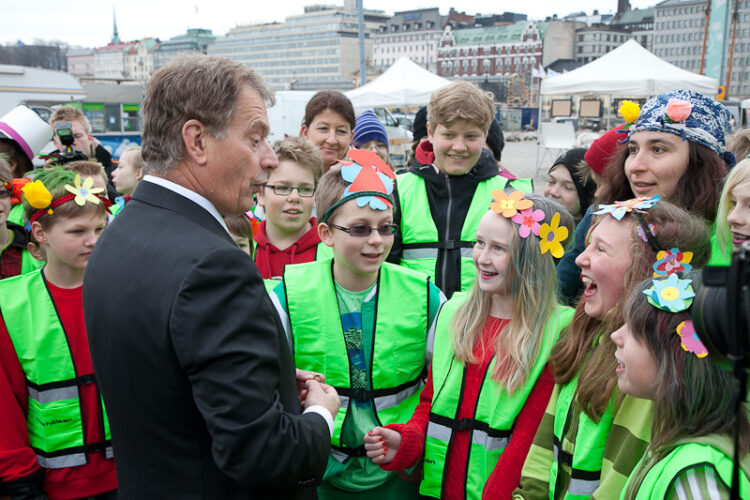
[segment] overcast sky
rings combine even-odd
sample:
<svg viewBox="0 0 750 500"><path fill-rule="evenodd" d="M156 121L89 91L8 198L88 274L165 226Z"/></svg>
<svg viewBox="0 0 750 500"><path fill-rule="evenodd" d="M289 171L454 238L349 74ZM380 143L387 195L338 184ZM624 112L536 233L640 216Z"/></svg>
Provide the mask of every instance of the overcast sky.
<svg viewBox="0 0 750 500"><path fill-rule="evenodd" d="M187 28L210 28L217 35L222 35L238 24L250 24L283 20L288 15L302 14L304 5L319 3L343 5L343 0L278 0L274 2L226 0L189 0L183 1L163 0L72 0L67 2L58 0L4 0L0 20L0 43L21 41L28 44L37 39L62 41L74 46L97 47L107 44L112 35L114 9L120 40L129 41L151 36L164 40L185 32ZM517 7L520 3L494 0L364 0L364 8L378 8L391 15L395 11L438 6L442 14L447 14L451 6L458 6L468 14L489 14L507 11L524 13L533 19L542 19L553 14L561 16L580 10L590 13L595 9L600 9L601 13L616 11L617 0L533 0L522 3L525 7ZM655 4L658 0L630 0L632 8L646 8Z"/></svg>

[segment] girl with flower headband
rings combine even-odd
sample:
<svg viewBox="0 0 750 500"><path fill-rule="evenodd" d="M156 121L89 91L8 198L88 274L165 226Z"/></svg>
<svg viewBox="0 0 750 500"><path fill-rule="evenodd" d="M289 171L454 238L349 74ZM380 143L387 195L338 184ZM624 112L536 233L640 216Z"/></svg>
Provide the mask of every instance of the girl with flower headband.
<svg viewBox="0 0 750 500"><path fill-rule="evenodd" d="M684 210L655 197L599 206L587 239L588 245L575 261L582 268L582 278L586 286L573 318L553 350L550 359L556 385L523 468L520 485L512 497L518 499L552 498L556 499L617 498L629 474L642 455L649 441L652 407L650 402L623 395L616 388L614 345L602 337L624 324L623 302L639 282L657 272L663 273L676 267L705 265L709 252L708 232L704 223ZM679 249L691 249L691 256Z"/></svg>
<svg viewBox="0 0 750 500"><path fill-rule="evenodd" d="M735 390L733 374L715 364L697 335L689 314L690 299L685 300L677 307L666 305L660 296L654 299L654 288L663 278L646 280L635 287L625 306L626 323L610 335L616 347L618 386L623 393L654 401L654 413L650 444L639 464L633 471L620 498L630 499L677 498L729 498L734 452L731 435L738 424L741 464L739 497L750 498L750 427L746 411L737 416L732 402ZM700 274L695 271L687 274L671 274L695 292L699 290Z"/></svg>
<svg viewBox="0 0 750 500"><path fill-rule="evenodd" d="M4 430L0 446L0 476L12 498L76 498L94 496L116 490L117 482L107 421L95 381L83 316L82 295L83 276L93 247L106 224L107 200L100 194L104 189L92 188L93 181L61 168L42 171L22 189L24 208L34 238L46 256L46 266L35 271L0 281L0 407L0 427Z"/></svg>
<svg viewBox="0 0 750 500"><path fill-rule="evenodd" d="M530 445L552 388L551 374L546 368L549 353L563 327L570 321L573 311L556 302L556 276L553 257L562 256L564 242L573 225L571 215L556 201L535 195L494 191L490 210L480 219L472 255L478 275L469 292L457 293L441 309L437 322L431 368L416 411L408 423L375 428L364 438L368 456L387 471L413 468L424 454L420 495L438 498L507 498L518 483L521 465Z"/></svg>

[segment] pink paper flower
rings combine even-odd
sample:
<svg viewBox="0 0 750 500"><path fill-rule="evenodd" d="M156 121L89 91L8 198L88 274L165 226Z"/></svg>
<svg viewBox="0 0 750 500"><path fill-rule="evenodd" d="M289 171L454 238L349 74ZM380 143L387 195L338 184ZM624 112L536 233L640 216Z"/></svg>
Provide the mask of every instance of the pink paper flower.
<svg viewBox="0 0 750 500"><path fill-rule="evenodd" d="M531 232L532 233L537 236L539 236L540 226L539 222L544 220L545 213L540 209L534 210L529 208L514 215L511 219L514 222L520 225L519 234L522 238L527 238Z"/></svg>
<svg viewBox="0 0 750 500"><path fill-rule="evenodd" d="M694 106L690 103L680 99L671 98L667 103L666 112L667 117L675 123L683 121L689 117Z"/></svg>

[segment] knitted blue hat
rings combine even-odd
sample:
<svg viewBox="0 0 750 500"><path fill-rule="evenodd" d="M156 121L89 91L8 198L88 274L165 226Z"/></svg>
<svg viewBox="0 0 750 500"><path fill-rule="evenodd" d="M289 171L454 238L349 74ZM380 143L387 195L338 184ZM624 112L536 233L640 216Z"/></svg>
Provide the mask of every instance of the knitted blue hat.
<svg viewBox="0 0 750 500"><path fill-rule="evenodd" d="M635 132L648 131L663 132L681 136L683 140L689 140L709 148L723 158L730 166L734 164L732 152L725 152L725 134L729 127L730 112L723 104L696 92L689 90L674 90L652 98L646 102L632 126L628 127L628 140Z"/></svg>
<svg viewBox="0 0 750 500"><path fill-rule="evenodd" d="M353 145L357 148L366 143L373 140L377 140L382 142L388 147L389 143L385 127L381 123L373 111L367 110L357 116L354 130L353 141Z"/></svg>

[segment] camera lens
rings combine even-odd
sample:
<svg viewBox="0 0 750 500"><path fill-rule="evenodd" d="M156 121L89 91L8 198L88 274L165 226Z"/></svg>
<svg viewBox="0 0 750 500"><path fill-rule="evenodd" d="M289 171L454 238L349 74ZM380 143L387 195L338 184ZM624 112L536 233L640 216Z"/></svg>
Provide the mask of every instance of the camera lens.
<svg viewBox="0 0 750 500"><path fill-rule="evenodd" d="M731 363L726 357L726 353L732 352L732 341L729 332L727 309L727 290L723 287L713 287L705 286L697 292L692 305L691 314L696 331L699 337L708 350L713 361L720 366L726 369L732 369Z"/></svg>

